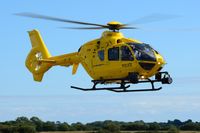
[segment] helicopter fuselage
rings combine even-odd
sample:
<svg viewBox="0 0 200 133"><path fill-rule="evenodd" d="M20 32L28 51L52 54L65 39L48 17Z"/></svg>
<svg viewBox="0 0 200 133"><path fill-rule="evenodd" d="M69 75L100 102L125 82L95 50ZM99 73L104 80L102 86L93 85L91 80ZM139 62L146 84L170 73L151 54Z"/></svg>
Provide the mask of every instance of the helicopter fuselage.
<svg viewBox="0 0 200 133"><path fill-rule="evenodd" d="M155 50L148 45L134 39L125 38L121 32L105 31L100 38L89 42L81 46L78 53L81 59L80 62L87 72L94 80L113 79L120 79L128 77L130 73L137 73L140 79L148 78L154 75L160 71L165 63L163 57Z"/></svg>

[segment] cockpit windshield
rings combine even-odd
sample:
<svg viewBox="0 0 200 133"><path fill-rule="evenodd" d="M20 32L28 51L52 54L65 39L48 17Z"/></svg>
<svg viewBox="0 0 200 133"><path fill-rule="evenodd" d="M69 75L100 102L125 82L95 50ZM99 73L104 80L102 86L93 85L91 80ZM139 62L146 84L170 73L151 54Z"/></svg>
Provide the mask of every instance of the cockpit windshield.
<svg viewBox="0 0 200 133"><path fill-rule="evenodd" d="M150 61L156 61L156 58L154 53L153 48L151 48L149 44L141 43L128 43L126 44L130 45L133 50L135 56L137 60Z"/></svg>

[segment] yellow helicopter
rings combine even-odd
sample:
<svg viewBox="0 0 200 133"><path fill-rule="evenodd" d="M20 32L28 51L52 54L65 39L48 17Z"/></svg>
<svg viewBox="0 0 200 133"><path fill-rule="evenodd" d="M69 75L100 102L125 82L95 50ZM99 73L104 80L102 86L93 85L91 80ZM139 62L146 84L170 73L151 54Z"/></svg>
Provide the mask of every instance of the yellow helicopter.
<svg viewBox="0 0 200 133"><path fill-rule="evenodd" d="M159 82L163 84L172 84L172 79L168 72L161 72L161 70L166 63L161 55L154 49L148 44L141 42L137 40L124 37L122 33L118 31L121 29L136 29L136 27L129 27L128 24L122 24L119 22L114 21L110 22L106 25L75 21L31 13L20 13L16 15L22 16L63 22L77 24L88 25L94 27L78 27L74 28L72 27L69 29L110 29L103 32L100 38L90 41L82 45L77 52L56 56L51 56L38 30L29 31L30 41L31 39L32 48L30 52L27 57L25 64L28 69L33 75L34 81L42 81L43 76L45 72L49 70L53 66L58 65L68 67L73 66L72 70L72 74L76 74L79 64L81 64L93 80L92 79L93 86L90 88L84 88L73 86L70 87L76 89L85 91L106 90L117 92L127 92L150 91L156 91L162 89L162 87L157 88L153 86L155 82ZM151 83L151 89L129 89L130 84L138 84L141 83ZM116 85L112 87L97 87L98 84L117 84L120 86L116 87ZM153 79L149 79L154 76L156 77Z"/></svg>

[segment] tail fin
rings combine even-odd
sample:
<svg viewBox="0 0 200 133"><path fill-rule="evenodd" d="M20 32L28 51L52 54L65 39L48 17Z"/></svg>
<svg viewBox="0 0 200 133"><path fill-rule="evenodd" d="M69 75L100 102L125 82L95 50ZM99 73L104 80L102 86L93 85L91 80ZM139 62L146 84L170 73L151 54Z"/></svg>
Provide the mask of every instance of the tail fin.
<svg viewBox="0 0 200 133"><path fill-rule="evenodd" d="M48 50L43 41L39 32L40 31L35 30L27 32L29 33L30 41L31 39L32 48L30 52L27 57L26 62L26 66L33 75L34 80L37 81L41 81L45 72L53 65L51 64L53 63L48 63L48 57L49 59L51 56ZM44 59L47 59L46 63L43 63L40 61ZM49 62L51 62L51 60L49 60Z"/></svg>
<svg viewBox="0 0 200 133"><path fill-rule="evenodd" d="M77 52L52 57L49 52L45 44L42 39L41 35L40 35L39 31L35 30L29 32L30 40L31 40L32 48L30 52L27 57L26 62L26 66L33 75L34 80L37 81L41 81L45 72L49 70L51 67L56 65L65 66L67 67L73 65L72 75L73 74L77 73L76 72L81 59L80 58L79 53Z"/></svg>

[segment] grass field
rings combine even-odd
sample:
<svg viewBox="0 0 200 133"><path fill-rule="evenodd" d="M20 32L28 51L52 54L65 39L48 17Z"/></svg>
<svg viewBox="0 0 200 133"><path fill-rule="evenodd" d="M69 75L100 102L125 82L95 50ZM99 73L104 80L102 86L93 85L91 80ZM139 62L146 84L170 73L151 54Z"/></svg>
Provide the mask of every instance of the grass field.
<svg viewBox="0 0 200 133"><path fill-rule="evenodd" d="M83 131L69 131L65 132L39 132L42 133L92 133L88 131L89 132ZM200 133L200 131L180 131L180 133ZM125 133L137 133L135 132L140 133L138 131L134 131L126 132L128 131L124 132L121 133ZM164 132L162 133L168 133L166 132L162 131Z"/></svg>

